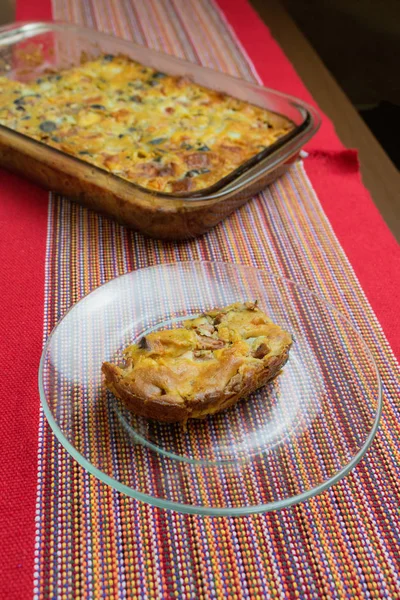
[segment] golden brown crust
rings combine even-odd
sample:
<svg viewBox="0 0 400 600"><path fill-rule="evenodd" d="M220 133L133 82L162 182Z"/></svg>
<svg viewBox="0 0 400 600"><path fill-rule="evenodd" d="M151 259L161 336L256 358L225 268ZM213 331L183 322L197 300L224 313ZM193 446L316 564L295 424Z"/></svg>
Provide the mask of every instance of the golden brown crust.
<svg viewBox="0 0 400 600"><path fill-rule="evenodd" d="M22 177L28 177L37 184L64 196L68 196L88 208L99 212L130 228L157 239L174 240L185 239L205 233L243 204L257 193L287 171L289 164L283 164L271 173L266 174L243 191L237 193L228 199L203 202L183 202L177 199L170 199L167 205L163 198L151 197L151 202L139 190L134 195L123 181L116 178L111 179L109 174L93 170L83 163L70 163L65 161L62 154L56 156L50 155L51 150L37 145L32 146L31 141L0 127L0 166Z"/></svg>
<svg viewBox="0 0 400 600"><path fill-rule="evenodd" d="M153 333L142 339L141 344L128 347L125 352L126 363L123 368L105 361L102 368L107 388L123 401L128 408L138 415L165 422L185 422L191 418L202 418L225 410L275 377L287 361L292 340L290 335L272 322L254 303L237 304L206 313L202 317L184 322L184 328Z"/></svg>

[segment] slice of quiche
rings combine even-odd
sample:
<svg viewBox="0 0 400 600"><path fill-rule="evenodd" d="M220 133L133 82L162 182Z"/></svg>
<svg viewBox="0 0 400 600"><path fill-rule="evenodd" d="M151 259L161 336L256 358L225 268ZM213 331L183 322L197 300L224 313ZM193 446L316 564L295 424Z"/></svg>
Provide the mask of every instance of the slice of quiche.
<svg viewBox="0 0 400 600"><path fill-rule="evenodd" d="M130 346L124 351L125 365L120 366L104 361L102 368L107 388L136 414L164 422L185 422L189 419L197 419L223 411L265 384L277 375L286 362L292 342L291 335L272 322L269 317L258 308L256 303L234 303L224 308L212 310L197 318L186 320L180 329L156 331L142 338L139 343Z"/></svg>

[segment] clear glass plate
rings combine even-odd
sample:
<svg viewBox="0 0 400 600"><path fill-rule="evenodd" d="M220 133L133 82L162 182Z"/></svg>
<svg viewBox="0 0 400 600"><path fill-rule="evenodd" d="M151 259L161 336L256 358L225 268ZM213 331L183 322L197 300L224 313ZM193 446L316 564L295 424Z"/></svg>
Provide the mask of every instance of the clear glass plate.
<svg viewBox="0 0 400 600"><path fill-rule="evenodd" d="M72 307L52 332L44 349L39 372L39 387L45 414L59 441L84 468L121 492L154 505L183 512L216 515L239 515L282 508L321 492L347 474L359 461L371 443L378 426L381 410L381 385L376 365L366 344L348 320L332 306L304 287L261 270L232 264L211 262L180 262L135 271L112 280L95 290ZM180 425L161 424L133 415L106 390L102 380L101 367L103 360L118 361L124 348L150 331L179 326L181 320L215 307L246 300L258 300L260 307L277 323L293 334L294 341L289 360L279 377L226 412L189 423L185 432Z"/></svg>

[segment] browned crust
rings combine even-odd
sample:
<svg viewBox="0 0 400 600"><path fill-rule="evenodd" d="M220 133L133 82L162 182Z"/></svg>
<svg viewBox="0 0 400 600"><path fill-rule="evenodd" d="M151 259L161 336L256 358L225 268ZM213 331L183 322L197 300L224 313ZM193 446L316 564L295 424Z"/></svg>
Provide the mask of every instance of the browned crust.
<svg viewBox="0 0 400 600"><path fill-rule="evenodd" d="M263 175L247 188L222 200L210 202L196 202L168 199L168 203L163 197L152 196L150 192L133 191L133 185L118 179L107 173L103 173L88 164L78 162L73 157L65 156L51 148L43 147L38 143L0 127L0 166L20 176L25 177L49 190L67 196L90 209L94 210L114 219L124 225L156 239L175 240L185 239L205 233L285 172L297 157L293 157L273 171Z"/></svg>
<svg viewBox="0 0 400 600"><path fill-rule="evenodd" d="M203 418L210 414L216 414L234 405L242 399L261 387L278 375L280 371L287 361L290 347L286 347L280 356L274 358L264 364L256 373L252 372L242 377L236 384L231 380L222 394L206 395L196 398L187 403L177 403L175 398L164 395L155 398L151 397L145 398L135 395L124 380L118 367L108 362L103 363L102 371L105 376L105 384L112 393L123 401L125 405L137 415L168 423L179 422L185 423L190 418Z"/></svg>

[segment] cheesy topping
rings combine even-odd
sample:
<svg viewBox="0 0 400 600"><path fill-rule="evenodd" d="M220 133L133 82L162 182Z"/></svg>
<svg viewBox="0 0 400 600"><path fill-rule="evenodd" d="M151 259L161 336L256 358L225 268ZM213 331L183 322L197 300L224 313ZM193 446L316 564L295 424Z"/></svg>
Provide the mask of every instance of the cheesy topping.
<svg viewBox="0 0 400 600"><path fill-rule="evenodd" d="M292 130L295 126L288 119L222 93L199 86L187 78L170 76L121 56L105 55L74 68L44 76L29 84L22 84L0 76L0 124L19 132L146 188L167 193L194 192L213 185Z"/></svg>
<svg viewBox="0 0 400 600"><path fill-rule="evenodd" d="M255 375L292 344L291 335L272 322L267 315L258 309L255 303L237 303L218 310L209 312L201 317L184 321L182 329L164 330L151 333L142 339L141 343L129 346L125 351L126 366L119 371L131 391L142 397L148 397L166 395L178 403L193 401L208 394L221 394L229 385L234 393L234 386L246 376Z"/></svg>

